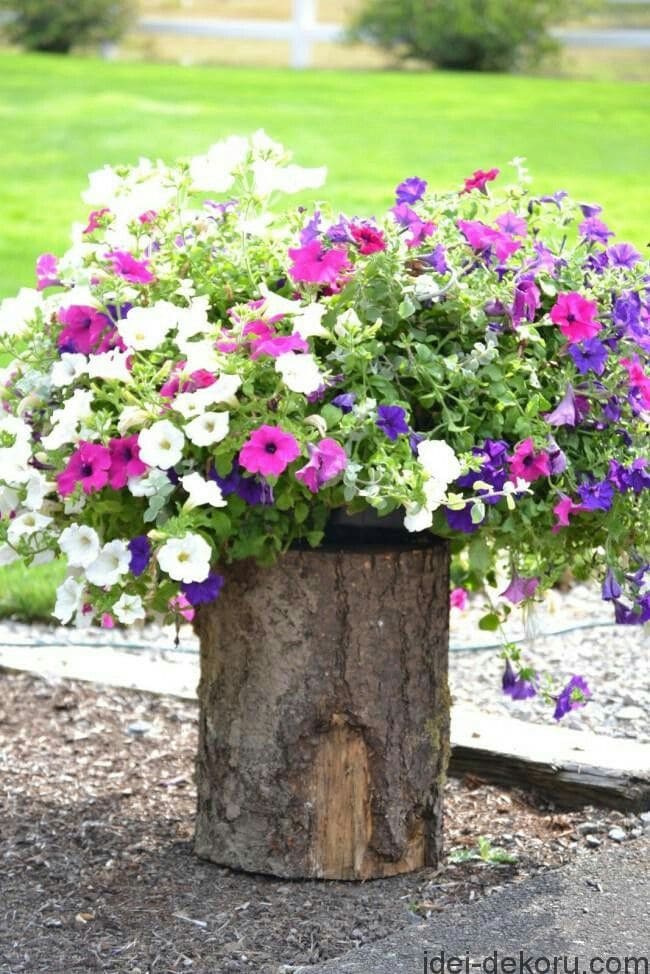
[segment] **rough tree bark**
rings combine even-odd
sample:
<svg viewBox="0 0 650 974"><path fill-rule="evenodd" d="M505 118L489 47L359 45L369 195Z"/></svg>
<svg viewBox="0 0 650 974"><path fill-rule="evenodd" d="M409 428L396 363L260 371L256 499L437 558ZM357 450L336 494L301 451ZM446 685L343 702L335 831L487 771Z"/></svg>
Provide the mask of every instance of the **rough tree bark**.
<svg viewBox="0 0 650 974"><path fill-rule="evenodd" d="M341 550L340 546L326 546L313 551L291 550L272 569L241 562L228 568L228 583L219 601L197 613L197 629L201 641L200 738L197 764L198 806L195 849L198 855L224 865L284 877L319 877L345 880L387 876L437 864L441 841L441 792L449 753L449 701L447 683L448 625L448 552L445 543L433 538L430 546Z"/></svg>

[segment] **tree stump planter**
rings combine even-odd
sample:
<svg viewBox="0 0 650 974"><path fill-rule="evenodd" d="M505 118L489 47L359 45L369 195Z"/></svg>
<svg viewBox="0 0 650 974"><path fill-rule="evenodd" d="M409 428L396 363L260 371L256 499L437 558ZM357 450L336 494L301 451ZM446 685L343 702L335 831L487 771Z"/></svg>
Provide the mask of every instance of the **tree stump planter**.
<svg viewBox="0 0 650 974"><path fill-rule="evenodd" d="M199 856L230 867L283 877L355 880L389 876L437 864L441 845L441 798L449 750L449 699L447 686L449 559L446 543L432 537L423 542L399 530L377 531L354 517L347 528L333 525L322 548L291 550L270 569L242 562L229 566L227 586L217 604L201 607L195 623L201 644L200 735L197 765L198 803L195 849Z"/></svg>

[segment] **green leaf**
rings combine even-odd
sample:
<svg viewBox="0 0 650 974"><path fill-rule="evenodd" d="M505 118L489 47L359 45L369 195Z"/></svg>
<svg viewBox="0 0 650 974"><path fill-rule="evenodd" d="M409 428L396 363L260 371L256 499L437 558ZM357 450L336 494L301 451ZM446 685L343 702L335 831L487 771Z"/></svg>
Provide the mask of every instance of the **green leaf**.
<svg viewBox="0 0 650 974"><path fill-rule="evenodd" d="M498 630L500 623L499 617L494 613L488 613L479 620L478 624L478 628L483 631L493 632Z"/></svg>
<svg viewBox="0 0 650 974"><path fill-rule="evenodd" d="M468 552L470 570L476 573L482 577L488 569L490 565L491 560L489 548L484 540L481 536L477 536L470 541Z"/></svg>

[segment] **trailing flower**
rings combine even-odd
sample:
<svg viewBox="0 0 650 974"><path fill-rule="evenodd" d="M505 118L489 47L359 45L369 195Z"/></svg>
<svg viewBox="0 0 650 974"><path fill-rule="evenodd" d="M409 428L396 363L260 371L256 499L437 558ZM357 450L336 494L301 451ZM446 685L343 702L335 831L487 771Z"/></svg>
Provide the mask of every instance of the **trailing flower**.
<svg viewBox="0 0 650 974"><path fill-rule="evenodd" d="M378 221L333 214L328 207L278 209L276 195L320 187L325 171L300 169L280 145L259 131L249 139L231 137L197 158L171 166L147 161L92 173L84 199L93 210L64 255L44 254L37 263L37 290L25 289L0 305L0 342L14 357L3 378L0 424L0 564L67 557L69 575L58 592L54 614L64 623L130 624L152 614L172 620L219 596L228 564L243 557L271 562L298 538L319 545L331 509L375 510L381 517L401 509L407 531L431 530L450 539L469 587L496 583L496 564L506 558L511 580L483 627L498 628L510 607L536 598L569 568L578 579L599 575L620 623L650 621L650 456L650 314L648 265L632 245L614 242L597 206L574 204L564 192L534 197L518 161L510 185L498 169L478 170L446 194L431 194L423 178L407 177L397 188L394 206ZM539 678L510 654L503 691L517 699L538 693ZM576 675L552 696L558 717L588 700L589 688Z"/></svg>

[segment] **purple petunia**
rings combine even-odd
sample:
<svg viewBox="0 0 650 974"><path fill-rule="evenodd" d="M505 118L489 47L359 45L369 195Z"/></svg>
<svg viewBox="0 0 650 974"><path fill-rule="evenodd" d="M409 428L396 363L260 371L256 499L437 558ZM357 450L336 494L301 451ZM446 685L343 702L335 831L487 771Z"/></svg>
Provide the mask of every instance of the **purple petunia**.
<svg viewBox="0 0 650 974"><path fill-rule="evenodd" d="M264 505L273 505L273 493L270 485L260 480L255 476L244 476L241 469L234 465L230 472L222 478L214 469L209 473L210 478L216 482L220 488L224 497L235 494L251 506Z"/></svg>
<svg viewBox="0 0 650 974"><path fill-rule="evenodd" d="M587 683L584 678L578 675L573 675L556 699L556 707L553 715L556 720L559 720L568 713L573 710L583 707L591 696L591 691Z"/></svg>
<svg viewBox="0 0 650 974"><path fill-rule="evenodd" d="M601 592L603 600L610 601L618 599L622 593L621 587L615 577L610 567L609 568L603 581Z"/></svg>
<svg viewBox="0 0 650 974"><path fill-rule="evenodd" d="M444 509L445 517L449 526L452 530L467 534L471 534L476 532L485 519L485 516L482 521L476 523L472 521L471 512L472 504L467 504L462 510L456 510L446 507Z"/></svg>
<svg viewBox="0 0 650 974"><path fill-rule="evenodd" d="M504 695L509 696L514 700L522 700L530 698L536 695L537 691L535 684L538 676L525 670L516 675L509 659L507 659L504 673L502 679L502 688Z"/></svg>
<svg viewBox="0 0 650 974"><path fill-rule="evenodd" d="M429 266L439 274L444 274L448 273L450 269L446 259L446 251L444 245L439 244L430 252L419 257L421 261Z"/></svg>
<svg viewBox="0 0 650 974"><path fill-rule="evenodd" d="M589 410L589 405L588 401L585 397L575 394L571 385L569 385L564 396L552 412L545 414L544 418L548 424L556 427L567 426L574 427L580 423Z"/></svg>
<svg viewBox="0 0 650 974"><path fill-rule="evenodd" d="M378 407L378 417L376 423L377 427L392 441L396 441L399 435L405 434L409 434L409 427L406 421L406 412L402 407L398 406L383 405Z"/></svg>
<svg viewBox="0 0 650 974"><path fill-rule="evenodd" d="M409 177L402 182L397 186L395 191L397 204L412 204L419 201L423 196L427 188L427 182L419 177Z"/></svg>
<svg viewBox="0 0 650 974"><path fill-rule="evenodd" d="M354 406L356 399L355 393L340 393L331 400L331 404L339 408L342 412L346 414L351 412Z"/></svg>
<svg viewBox="0 0 650 974"><path fill-rule="evenodd" d="M579 232L586 241L607 245L608 241L614 234L605 223L595 216L583 220L579 226Z"/></svg>
<svg viewBox="0 0 650 974"><path fill-rule="evenodd" d="M612 266L620 267L630 269L634 267L642 258L640 253L629 243L619 243L608 248L607 255Z"/></svg>
<svg viewBox="0 0 650 974"><path fill-rule="evenodd" d="M598 481L593 478L589 478L577 487L583 507L590 511L599 510L607 511L611 509L614 497L614 488L611 483L607 480Z"/></svg>
<svg viewBox="0 0 650 974"><path fill-rule="evenodd" d="M181 586L181 591L189 603L194 606L214 601L219 595L223 587L225 581L223 576L217 573L210 573L207 578L200 582L195 582L183 583Z"/></svg>
<svg viewBox="0 0 650 974"><path fill-rule="evenodd" d="M605 369L605 365L608 355L607 347L600 341L596 338L592 338L580 343L569 344L568 351L571 356L578 371L582 374L592 371L597 375L602 375Z"/></svg>
<svg viewBox="0 0 650 974"><path fill-rule="evenodd" d="M151 558L151 544L146 534L132 538L128 543L128 547L131 554L130 567L131 572L136 576L140 576L147 568Z"/></svg>

